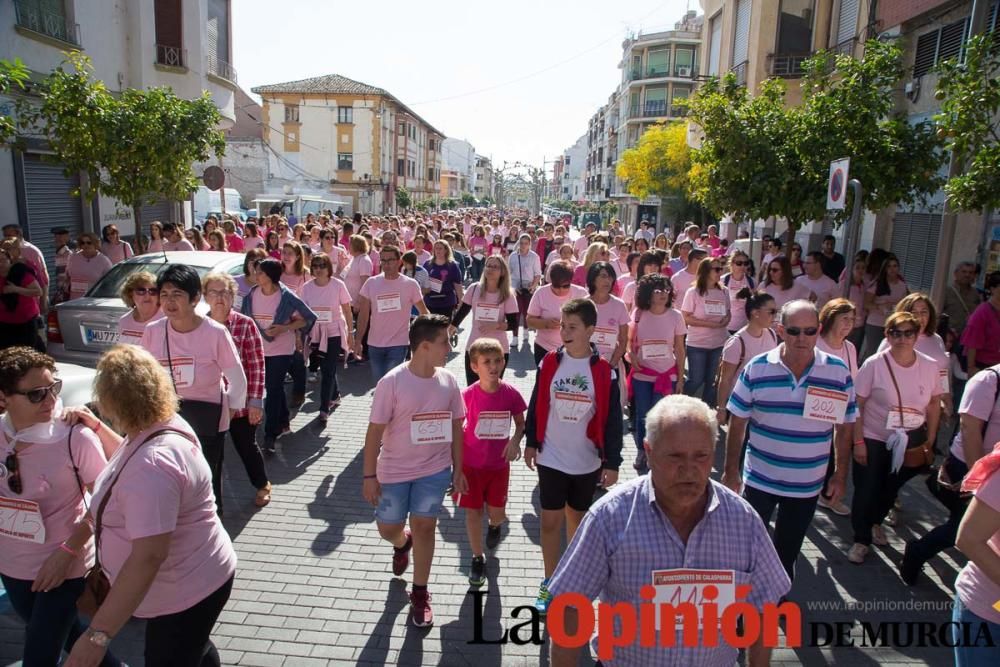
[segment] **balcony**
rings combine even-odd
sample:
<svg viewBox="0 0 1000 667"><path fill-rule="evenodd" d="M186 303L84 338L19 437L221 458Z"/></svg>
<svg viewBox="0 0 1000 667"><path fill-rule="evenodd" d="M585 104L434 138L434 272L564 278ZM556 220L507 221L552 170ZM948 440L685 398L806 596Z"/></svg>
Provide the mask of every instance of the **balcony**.
<svg viewBox="0 0 1000 667"><path fill-rule="evenodd" d="M169 67L180 68L186 68L187 55L185 49L175 46L156 44L156 64Z"/></svg>
<svg viewBox="0 0 1000 667"><path fill-rule="evenodd" d="M69 22L65 14L51 11L42 7L39 0L14 0L17 27L26 31L78 47L80 46L79 24Z"/></svg>
<svg viewBox="0 0 1000 667"><path fill-rule="evenodd" d="M852 37L839 43L831 49L834 54L839 54L853 57L858 38Z"/></svg>
<svg viewBox="0 0 1000 667"><path fill-rule="evenodd" d="M732 67L730 71L735 75L737 85L746 86L747 82L748 60L744 60L744 61Z"/></svg>
<svg viewBox="0 0 1000 667"><path fill-rule="evenodd" d="M667 117L667 104L665 100L648 101L641 105L632 105L629 116L630 118L655 117Z"/></svg>
<svg viewBox="0 0 1000 667"><path fill-rule="evenodd" d="M237 74L235 68L229 63L221 59L214 55L208 55L206 58L207 73L214 76L234 84L237 84Z"/></svg>
<svg viewBox="0 0 1000 667"><path fill-rule="evenodd" d="M797 54L770 54L768 57L769 73L771 76L788 78L798 78L802 76L804 72L802 68L804 61L811 57L813 53L799 53Z"/></svg>

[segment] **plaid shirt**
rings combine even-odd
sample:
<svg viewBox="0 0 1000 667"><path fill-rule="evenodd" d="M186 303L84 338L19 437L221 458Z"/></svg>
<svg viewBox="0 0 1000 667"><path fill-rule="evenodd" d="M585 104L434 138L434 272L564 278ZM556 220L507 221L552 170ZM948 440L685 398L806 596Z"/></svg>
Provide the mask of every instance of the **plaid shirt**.
<svg viewBox="0 0 1000 667"><path fill-rule="evenodd" d="M263 408L263 404L265 369L265 360L263 351L262 338L255 322L250 318L238 312L231 310L226 322L226 326L232 337L238 352L247 380L247 407ZM248 409L241 409L236 413L234 418L245 417L248 413Z"/></svg>
<svg viewBox="0 0 1000 667"><path fill-rule="evenodd" d="M677 568L694 569L734 570L737 584L750 584L752 589L746 601L760 610L765 602L775 603L790 590L790 581L778 558L764 524L748 503L717 482L710 480L708 503L704 515L694 528L685 544L656 501L651 476L647 474L629 482L607 495L590 508L562 558L549 584L552 595L577 592L592 600L600 596L602 602L612 604L623 602L637 606L641 603L640 588L652 583L652 571ZM602 661L606 665L666 667L734 665L739 651L721 642L717 647L641 647L637 641L631 646L616 648L613 660Z"/></svg>

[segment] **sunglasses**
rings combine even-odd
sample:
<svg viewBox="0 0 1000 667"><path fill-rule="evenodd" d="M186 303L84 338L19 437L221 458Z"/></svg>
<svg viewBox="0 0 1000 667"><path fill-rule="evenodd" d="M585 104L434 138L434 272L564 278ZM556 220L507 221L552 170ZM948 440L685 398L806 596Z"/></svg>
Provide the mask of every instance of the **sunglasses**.
<svg viewBox="0 0 1000 667"><path fill-rule="evenodd" d="M132 293L135 296L154 296L160 294L156 287L136 287L138 288L133 288Z"/></svg>
<svg viewBox="0 0 1000 667"><path fill-rule="evenodd" d="M722 272L723 270L723 268L718 266L715 266L711 267L711 270L715 272Z"/></svg>
<svg viewBox="0 0 1000 667"><path fill-rule="evenodd" d="M914 329L902 329L893 328L888 331L888 335L892 338L898 340L902 338L909 339L915 338L918 332Z"/></svg>
<svg viewBox="0 0 1000 667"><path fill-rule="evenodd" d="M34 404L38 404L45 400L46 397L50 392L55 399L60 394L63 384L62 379L57 379L50 385L45 387L41 387L25 391L14 390L9 393L25 396L30 403Z"/></svg>
<svg viewBox="0 0 1000 667"><path fill-rule="evenodd" d="M803 335L810 337L817 335L819 330L818 327L809 327L805 328L795 327L785 327L785 333L790 337L796 337Z"/></svg>
<svg viewBox="0 0 1000 667"><path fill-rule="evenodd" d="M16 494L21 494L23 490L22 480L20 476L16 452L12 451L5 459L5 466L8 471L7 483L11 491Z"/></svg>
<svg viewBox="0 0 1000 667"><path fill-rule="evenodd" d="M86 240L80 240L82 241L78 241L78 245L81 246L90 246L94 245L92 241Z"/></svg>
<svg viewBox="0 0 1000 667"><path fill-rule="evenodd" d="M734 261L733 260L732 265L737 266L748 266L750 262L744 261Z"/></svg>

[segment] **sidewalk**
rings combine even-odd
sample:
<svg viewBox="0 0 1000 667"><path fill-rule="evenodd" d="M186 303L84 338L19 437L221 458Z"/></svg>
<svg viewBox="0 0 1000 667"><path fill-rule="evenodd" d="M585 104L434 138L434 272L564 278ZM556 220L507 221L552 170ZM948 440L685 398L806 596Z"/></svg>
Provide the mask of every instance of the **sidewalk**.
<svg viewBox="0 0 1000 667"><path fill-rule="evenodd" d="M316 665L547 665L547 646L504 644L468 645L473 638L473 601L467 582L469 559L463 516L447 501L430 583L436 626L426 631L405 627L408 582L391 576L391 549L378 538L371 507L361 497L361 451L368 418L371 386L368 365L339 369L344 400L322 432L314 421L318 409L311 397L293 421L293 433L279 440L279 456L268 462L275 498L269 507L257 511L244 471L232 450L227 451L225 490L226 526L234 540L240 561L234 592L214 634L226 665L309 667ZM938 624L950 620L950 610L893 610L808 609L809 603L830 604L845 600L876 602L916 601L947 605L952 596L952 585L964 559L954 550L943 555L912 590L902 585L893 566L901 556L905 538L921 535L946 515L917 478L902 491L905 521L900 528L886 528L891 546L875 549L862 567L845 560L851 534L849 519L819 510L804 545L790 599L802 607L804 643L810 642L808 622L893 621L928 621ZM536 477L519 461L513 465L509 506L509 532L488 562L489 588L484 603L484 639L497 639L504 630L529 618L510 619L514 607L532 604L542 574ZM916 638L909 648L809 648L776 650L772 660L775 665L952 665L951 649L917 646ZM0 665L17 664L24 633L5 596L0 596ZM116 654L134 667L142 664L142 623L133 621L112 644ZM506 378L529 396L534 376L530 347L513 352ZM636 452L629 433L621 481L635 476L629 465ZM454 354L448 367L463 379L462 355ZM861 644L861 627L854 627L853 638Z"/></svg>

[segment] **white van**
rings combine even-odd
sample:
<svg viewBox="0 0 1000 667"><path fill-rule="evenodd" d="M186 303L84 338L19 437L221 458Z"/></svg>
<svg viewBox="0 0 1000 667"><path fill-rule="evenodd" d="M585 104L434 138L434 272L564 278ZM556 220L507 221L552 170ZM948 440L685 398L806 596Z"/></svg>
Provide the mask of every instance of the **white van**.
<svg viewBox="0 0 1000 667"><path fill-rule="evenodd" d="M212 213L219 213L222 209L220 191L212 191L202 184L193 195L194 218L196 223L201 224ZM225 209L227 213L234 213L245 212L246 208L238 191L233 188L225 188Z"/></svg>

